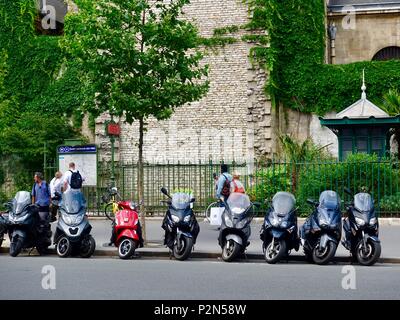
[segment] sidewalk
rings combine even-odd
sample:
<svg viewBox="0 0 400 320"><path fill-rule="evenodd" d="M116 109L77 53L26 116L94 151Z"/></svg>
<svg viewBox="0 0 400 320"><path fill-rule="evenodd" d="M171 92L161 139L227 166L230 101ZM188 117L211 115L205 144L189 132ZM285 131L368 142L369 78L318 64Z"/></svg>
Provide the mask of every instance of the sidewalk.
<svg viewBox="0 0 400 320"><path fill-rule="evenodd" d="M400 263L400 223L396 220L388 220L380 219L380 237L382 244L381 262L394 263ZM221 255L221 249L218 244L218 232L217 227L211 226L206 222L202 222L199 218L200 228L200 232L193 252L191 258L218 259ZM163 239L164 231L161 227L161 218L150 218L146 220L147 243L146 247L136 250L143 256L164 258L169 257L169 249L163 245ZM118 256L117 248L107 246L111 233L111 221L100 218L90 218L92 228L92 234L96 241L96 250L95 255L102 256ZM250 239L250 244L247 250L247 258L257 260L264 259L262 252L262 243L259 237L259 232L261 227L262 219L255 219L252 223L252 233ZM349 262L349 252L340 244L336 254L336 260L340 262ZM292 252L288 261L303 261L304 259L302 248L297 252ZM3 244L0 250L3 253L8 252L9 243L7 239ZM303 224L304 218L299 221L299 227ZM53 232L57 224L53 222L52 226Z"/></svg>

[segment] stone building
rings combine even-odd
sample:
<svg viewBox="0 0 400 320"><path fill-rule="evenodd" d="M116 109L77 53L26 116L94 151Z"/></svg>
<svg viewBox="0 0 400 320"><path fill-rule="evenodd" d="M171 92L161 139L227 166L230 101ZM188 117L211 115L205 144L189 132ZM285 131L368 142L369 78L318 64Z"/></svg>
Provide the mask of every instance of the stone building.
<svg viewBox="0 0 400 320"><path fill-rule="evenodd" d="M170 120L162 121L149 120L145 140L144 159L149 162L179 162L183 163L213 160L240 161L263 157L272 157L277 150L276 135L277 129L288 133L301 140L311 137L318 145L329 145L330 152L337 156L338 145L337 138L328 128L322 127L317 116L310 114L305 114L292 110L285 110L287 121L283 124L277 121L269 100L264 93L264 86L268 76L264 71L250 62L249 55L252 44L239 40L246 31L243 30L229 36L237 37L238 41L215 50L210 50L202 62L209 65L210 90L206 96L199 101L177 109ZM326 63L343 64L359 61L384 60L400 57L400 1L392 0L326 0L326 26L327 32ZM184 10L186 19L194 22L198 27L203 37L212 37L214 29L232 26L240 26L249 22L248 6L240 0L193 0ZM125 124L123 119L119 119L121 126L121 137L116 143L116 160L122 163L130 163L136 161L137 157L138 126ZM109 161L111 156L109 139L105 134L105 123L109 118L105 115L96 119L96 129L93 134L84 124L83 133L100 147L100 160ZM47 0L47 3L56 3L62 0ZM72 1L68 1L69 7L75 9ZM335 117L335 113L330 113L326 117Z"/></svg>
<svg viewBox="0 0 400 320"><path fill-rule="evenodd" d="M263 91L266 75L262 70L250 62L249 55L252 44L239 40L245 31L229 35L238 38L237 42L208 52L203 62L209 65L210 90L206 96L199 101L177 109L171 119L164 121L157 121L150 119L145 137L144 159L150 162L179 162L183 163L213 160L240 161L251 159L255 156L270 156L273 151L271 105ZM214 1L210 0L192 0L190 5L184 8L185 18L195 23L198 27L202 37L212 37L214 29L230 26L240 26L249 22L248 6L239 0ZM129 125L121 121L121 137L117 144L117 157L123 164L137 160L137 149L135 145L138 138L137 124ZM106 160L110 159L110 141L104 134L104 122L108 119L106 115L97 119L95 141L100 146L102 151L100 158Z"/></svg>

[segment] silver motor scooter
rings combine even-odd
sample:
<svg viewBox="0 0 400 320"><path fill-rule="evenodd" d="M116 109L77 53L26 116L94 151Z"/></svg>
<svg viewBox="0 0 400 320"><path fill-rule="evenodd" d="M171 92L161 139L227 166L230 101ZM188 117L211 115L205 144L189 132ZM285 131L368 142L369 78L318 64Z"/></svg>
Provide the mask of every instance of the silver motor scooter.
<svg viewBox="0 0 400 320"><path fill-rule="evenodd" d="M94 253L96 244L94 238L89 234L92 228L86 215L86 202L82 193L80 190L69 189L68 191L63 193L60 208L60 218L59 218L54 238L54 242L58 256L61 257L67 257L71 255L78 254L84 258L88 258Z"/></svg>

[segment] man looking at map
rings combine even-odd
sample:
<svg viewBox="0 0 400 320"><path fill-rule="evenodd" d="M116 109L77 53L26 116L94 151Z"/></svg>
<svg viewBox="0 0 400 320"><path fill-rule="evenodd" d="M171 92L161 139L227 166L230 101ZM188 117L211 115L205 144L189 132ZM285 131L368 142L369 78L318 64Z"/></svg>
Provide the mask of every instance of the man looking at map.
<svg viewBox="0 0 400 320"><path fill-rule="evenodd" d="M65 172L64 176L62 177L64 178L63 183L63 192L67 192L70 188L76 190L80 190L82 187L83 181L85 181L85 179L76 168L74 162L70 162L69 165L69 170Z"/></svg>

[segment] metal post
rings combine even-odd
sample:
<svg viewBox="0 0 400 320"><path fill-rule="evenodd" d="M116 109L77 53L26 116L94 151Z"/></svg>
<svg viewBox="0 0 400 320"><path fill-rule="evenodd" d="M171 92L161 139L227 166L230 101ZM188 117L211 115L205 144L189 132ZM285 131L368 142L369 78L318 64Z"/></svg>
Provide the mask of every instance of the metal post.
<svg viewBox="0 0 400 320"><path fill-rule="evenodd" d="M115 137L112 135L110 135L111 149L111 181L112 187L115 187L115 165L114 161L115 143ZM111 114L111 122L113 122L113 114Z"/></svg>

